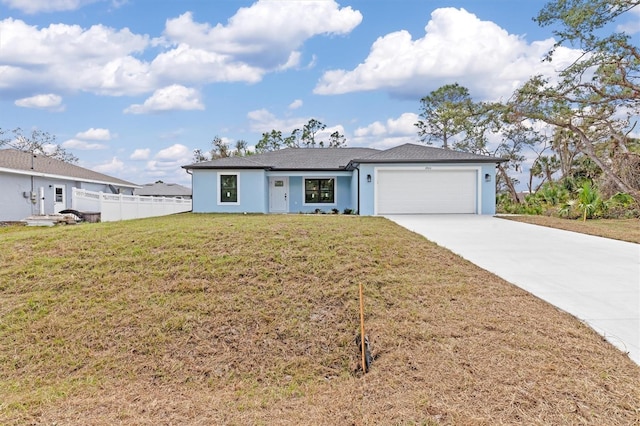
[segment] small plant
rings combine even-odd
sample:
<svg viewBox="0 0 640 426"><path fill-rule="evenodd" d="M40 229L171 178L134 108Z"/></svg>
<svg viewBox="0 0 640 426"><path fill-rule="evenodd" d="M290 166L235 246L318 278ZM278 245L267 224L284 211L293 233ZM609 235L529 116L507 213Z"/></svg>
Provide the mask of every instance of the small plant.
<svg viewBox="0 0 640 426"><path fill-rule="evenodd" d="M575 200L568 200L567 202L563 203L558 211L558 213L561 217L572 218L576 218L577 216L574 209L576 202Z"/></svg>
<svg viewBox="0 0 640 426"><path fill-rule="evenodd" d="M578 191L578 207L582 212L582 217L584 222L588 217L591 218L597 210L597 209L602 207L602 202L598 192L591 184L589 181L585 181L582 186Z"/></svg>
<svg viewBox="0 0 640 426"><path fill-rule="evenodd" d="M332 208L331 210L333 214L339 214L339 209L335 208Z"/></svg>
<svg viewBox="0 0 640 426"><path fill-rule="evenodd" d="M353 209L347 208L346 207L343 211L343 214L348 215L354 214L354 213Z"/></svg>

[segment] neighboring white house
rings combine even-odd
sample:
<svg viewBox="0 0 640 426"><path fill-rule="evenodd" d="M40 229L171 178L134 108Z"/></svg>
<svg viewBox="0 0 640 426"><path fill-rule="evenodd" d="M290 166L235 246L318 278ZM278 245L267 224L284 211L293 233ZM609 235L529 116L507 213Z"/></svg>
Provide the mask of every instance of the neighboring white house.
<svg viewBox="0 0 640 426"><path fill-rule="evenodd" d="M90 191L118 194L132 195L134 190L141 187L139 185L106 175L46 156L33 154L13 149L0 150L0 221L18 221L30 216L40 214L52 214L71 208L72 188L84 189Z"/></svg>
<svg viewBox="0 0 640 426"><path fill-rule="evenodd" d="M240 212L283 213L312 212L318 209L326 212L351 210L363 215L451 213L478 214L495 214L495 166L505 159L413 144L405 144L385 150L362 148L291 148L243 157L235 156L183 166L192 176L193 200L193 212Z"/></svg>
<svg viewBox="0 0 640 426"><path fill-rule="evenodd" d="M159 197L191 199L192 197L192 193L191 189L181 185L172 183L166 183L159 181L154 183L146 184L139 188L134 190L134 195Z"/></svg>

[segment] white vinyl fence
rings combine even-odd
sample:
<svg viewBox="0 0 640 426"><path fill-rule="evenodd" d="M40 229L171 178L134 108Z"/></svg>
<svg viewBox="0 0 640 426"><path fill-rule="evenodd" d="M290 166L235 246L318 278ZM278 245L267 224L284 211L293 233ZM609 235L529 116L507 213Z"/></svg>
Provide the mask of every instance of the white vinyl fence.
<svg viewBox="0 0 640 426"><path fill-rule="evenodd" d="M73 188L72 195L72 209L82 212L101 212L101 222L106 222L140 218L160 216L183 212L191 211L192 207L192 200L167 197L133 196L134 195L112 194L89 191L81 189Z"/></svg>

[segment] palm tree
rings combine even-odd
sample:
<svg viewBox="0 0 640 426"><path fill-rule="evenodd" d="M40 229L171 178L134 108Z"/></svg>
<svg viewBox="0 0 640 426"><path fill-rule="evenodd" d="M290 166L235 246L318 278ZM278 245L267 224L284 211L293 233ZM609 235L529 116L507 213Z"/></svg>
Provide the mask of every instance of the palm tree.
<svg viewBox="0 0 640 426"><path fill-rule="evenodd" d="M578 202L579 200L578 208L582 210L583 216L583 221L586 221L587 217L592 215L596 210L601 202L599 194L596 188L593 187L589 181L585 181L582 186L578 191Z"/></svg>

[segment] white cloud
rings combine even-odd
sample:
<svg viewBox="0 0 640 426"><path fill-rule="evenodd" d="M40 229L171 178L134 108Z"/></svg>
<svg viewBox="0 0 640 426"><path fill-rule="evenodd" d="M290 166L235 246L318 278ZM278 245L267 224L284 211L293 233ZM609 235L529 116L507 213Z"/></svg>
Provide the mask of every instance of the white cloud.
<svg viewBox="0 0 640 426"><path fill-rule="evenodd" d="M197 90L179 85L172 85L155 91L152 96L145 100L144 104L133 104L124 110L125 113L140 114L155 112L175 110L204 110L205 108L200 98L200 94Z"/></svg>
<svg viewBox="0 0 640 426"><path fill-rule="evenodd" d="M266 109L250 111L247 115L250 123L250 128L252 131L261 133L265 132L269 132L274 129L282 131L283 136L288 136L290 132L297 128L301 129L303 125L309 121L309 118L301 117L293 117L284 119L278 118L272 113Z"/></svg>
<svg viewBox="0 0 640 426"><path fill-rule="evenodd" d="M106 174L110 174L122 171L125 169L124 163L116 157L113 157L110 162L99 165L93 167L93 170L102 173Z"/></svg>
<svg viewBox="0 0 640 426"><path fill-rule="evenodd" d="M190 158L192 154L190 150L185 146L181 144L175 144L160 151L153 157L157 160L162 161L171 161L180 160L184 158Z"/></svg>
<svg viewBox="0 0 640 426"><path fill-rule="evenodd" d="M300 108L303 104L303 101L299 99L295 99L288 107L291 111L292 110Z"/></svg>
<svg viewBox="0 0 640 426"><path fill-rule="evenodd" d="M403 113L397 118L391 118L383 122L377 121L363 127L357 128L354 132L353 138L347 141L349 146L364 146L382 149L388 148L406 143L415 143L419 142L416 128L414 124L419 120L419 116L414 113Z"/></svg>
<svg viewBox="0 0 640 426"><path fill-rule="evenodd" d="M264 70L247 64L217 52L199 48L195 48L186 44L180 44L176 48L160 54L150 63L150 71L160 79L164 80L186 82L242 82L255 83L261 80L264 74Z"/></svg>
<svg viewBox="0 0 640 426"><path fill-rule="evenodd" d="M137 149L133 152L129 158L132 160L147 160L150 156L150 152L152 151L148 148L144 149Z"/></svg>
<svg viewBox="0 0 640 426"><path fill-rule="evenodd" d="M99 128L91 128L85 131L77 133L75 137L82 140L99 140L106 141L111 140L112 136L109 129Z"/></svg>
<svg viewBox="0 0 640 426"><path fill-rule="evenodd" d="M341 8L334 0L282 1L260 0L248 7L240 8L235 15L228 20L227 25L218 24L214 26L195 22L192 14L188 12L174 19L168 19L164 36L176 43L187 44L195 48L213 51L226 56L231 56L248 64L265 69L287 68L298 64L297 49L308 39L318 35L346 35L362 22L362 14L349 7Z"/></svg>
<svg viewBox="0 0 640 426"><path fill-rule="evenodd" d="M623 32L627 33L628 35L632 35L640 32L640 5L634 7L628 12L631 18L628 22L621 24L616 27L616 31Z"/></svg>
<svg viewBox="0 0 640 426"><path fill-rule="evenodd" d="M98 143L93 143L87 142L83 140L73 139L69 139L61 144L62 147L67 149L90 150L95 150L106 149L107 145L102 144Z"/></svg>
<svg viewBox="0 0 640 426"><path fill-rule="evenodd" d="M57 145L55 144L48 144L48 143L43 145L43 150L48 154L54 154L57 148Z"/></svg>
<svg viewBox="0 0 640 426"><path fill-rule="evenodd" d="M463 9L441 8L433 11L422 38L414 40L407 31L397 31L378 38L373 44L367 58L353 70L331 70L324 73L314 90L318 94L333 94L384 89L396 95L416 97L416 93L425 95L443 85L457 82L468 88L474 97L493 100L509 96L533 74L555 75L558 68L568 64L566 55L574 59L578 53L565 49L562 55L555 55L553 63L540 61L553 44L553 39L528 44L520 37L508 33L493 22L483 21Z"/></svg>
<svg viewBox="0 0 640 426"><path fill-rule="evenodd" d="M18 19L8 18L0 21L0 49L2 53L0 60L0 92L41 88L40 91L87 92L100 95L116 96L148 94L161 87L173 84L195 86L215 82L259 82L267 72L274 72L299 66L302 56L299 48L310 38L322 35L346 35L362 21L362 14L349 7L340 7L334 0L288 1L260 0L250 6L241 8L224 24L195 23L191 12L167 20L163 37L151 39L148 35L134 34L128 28L116 29L100 25L84 28L78 25L54 24L41 28ZM0 0L6 4L31 12L76 9L89 2L106 0ZM159 53L152 59L142 59L149 48L159 49ZM122 1L112 0L111 4L115 7L121 6Z"/></svg>
<svg viewBox="0 0 640 426"><path fill-rule="evenodd" d="M58 95L54 94L39 94L31 97L19 99L15 101L15 105L20 107L42 109L46 109L54 111L63 111L64 107L62 104L62 97Z"/></svg>
<svg viewBox="0 0 640 426"><path fill-rule="evenodd" d="M354 132L354 136L358 137L377 136L386 134L387 130L383 123L376 121L365 127L357 128Z"/></svg>
<svg viewBox="0 0 640 426"><path fill-rule="evenodd" d="M101 0L0 0L0 2L6 5L10 8L20 10L25 13L29 14L33 14L41 12L67 11L79 9L81 7L88 4L96 2Z"/></svg>
<svg viewBox="0 0 640 426"><path fill-rule="evenodd" d="M192 151L184 145L180 144L175 144L171 146L161 150L152 159L146 163L145 172L150 176L156 177L173 176L182 177L183 171L182 166L192 162Z"/></svg>
<svg viewBox="0 0 640 426"><path fill-rule="evenodd" d="M101 25L94 25L86 30L78 25L52 24L43 28L27 24L20 20L8 18L0 21L0 48L2 52L0 59L0 68L4 76L0 81L0 90L7 89L38 87L46 87L50 89L75 91L80 90L109 95L135 94L148 92L155 83L148 70L149 66L132 56L144 51L149 44L148 36L132 34L128 29L117 30Z"/></svg>

